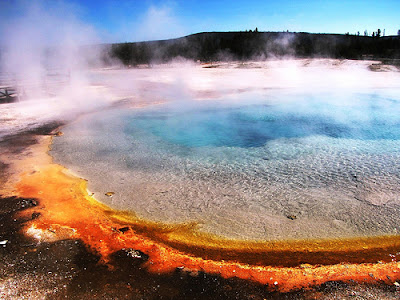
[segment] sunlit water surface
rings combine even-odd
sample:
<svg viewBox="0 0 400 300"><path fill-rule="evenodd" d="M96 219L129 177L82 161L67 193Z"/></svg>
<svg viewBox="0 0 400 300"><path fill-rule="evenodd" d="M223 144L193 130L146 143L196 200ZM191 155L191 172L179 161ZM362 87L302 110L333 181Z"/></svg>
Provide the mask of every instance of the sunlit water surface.
<svg viewBox="0 0 400 300"><path fill-rule="evenodd" d="M140 109L115 109L89 115L65 127L63 137L55 139L52 154L57 162L64 164L83 177L89 179L89 187L96 198L116 208L134 211L140 218L171 223L197 221L201 230L232 238L265 240L276 239L344 237L364 235L395 234L400 230L399 214L400 196L400 100L374 91L363 93L328 93L322 94L294 93L278 90L217 101L178 101ZM116 192L111 198L104 195L108 191Z"/></svg>

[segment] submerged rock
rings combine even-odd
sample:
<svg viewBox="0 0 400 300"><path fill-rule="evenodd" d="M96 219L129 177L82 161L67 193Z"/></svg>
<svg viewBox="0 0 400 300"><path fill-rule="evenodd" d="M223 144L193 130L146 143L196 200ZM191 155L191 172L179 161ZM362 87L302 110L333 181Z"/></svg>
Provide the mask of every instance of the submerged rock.
<svg viewBox="0 0 400 300"><path fill-rule="evenodd" d="M61 136L64 134L62 133L64 132L58 131L54 133L54 136Z"/></svg>
<svg viewBox="0 0 400 300"><path fill-rule="evenodd" d="M119 228L118 230L123 233L124 233L130 229L129 227L121 227L123 228Z"/></svg>

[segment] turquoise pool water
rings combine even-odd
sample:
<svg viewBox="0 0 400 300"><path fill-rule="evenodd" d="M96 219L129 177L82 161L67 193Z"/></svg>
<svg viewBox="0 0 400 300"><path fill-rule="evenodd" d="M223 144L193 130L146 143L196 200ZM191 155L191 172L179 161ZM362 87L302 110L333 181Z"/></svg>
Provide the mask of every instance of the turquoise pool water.
<svg viewBox="0 0 400 300"><path fill-rule="evenodd" d="M377 140L400 140L400 118L398 117L399 105L398 101L373 95L354 95L353 99L349 98L346 106L335 103L323 102L319 99L309 99L303 102L292 99L290 103L270 105L266 104L254 104L231 107L221 104L215 108L215 103L211 104L207 103L181 109L177 107L163 107L143 112L133 113L126 117L126 124L125 133L134 135L139 130L158 137L167 142L185 147L201 147L205 146L220 147L261 147L269 141L284 138L300 138L310 136L324 136L342 139Z"/></svg>
<svg viewBox="0 0 400 300"><path fill-rule="evenodd" d="M383 96L377 92L342 94L291 94L278 91L256 99L249 97L220 101L178 101L141 109L114 109L90 115L65 127L63 137L55 140L52 153L56 161L64 164L83 177L89 179L89 187L98 199L116 208L133 211L140 217L152 220L172 223L194 221L199 222L199 229L232 238L265 240L276 239L318 238L386 234L396 234L400 228L398 217L400 210L400 116L400 99ZM116 192L112 198L103 195L109 191ZM295 220L289 219L294 214Z"/></svg>

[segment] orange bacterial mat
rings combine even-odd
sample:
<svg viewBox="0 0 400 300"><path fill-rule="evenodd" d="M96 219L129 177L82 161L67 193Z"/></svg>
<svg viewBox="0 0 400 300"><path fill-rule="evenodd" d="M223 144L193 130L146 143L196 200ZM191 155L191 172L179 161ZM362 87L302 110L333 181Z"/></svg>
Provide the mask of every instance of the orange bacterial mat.
<svg viewBox="0 0 400 300"><path fill-rule="evenodd" d="M330 281L384 282L392 283L400 279L400 265L397 261L400 249L400 236L388 236L347 239L322 240L250 242L221 239L215 236L197 232L195 224L170 225L147 222L137 218L132 214L113 210L95 200L87 191L87 182L72 175L62 166L50 163L45 163L31 172L25 172L15 186L15 191L19 197L39 199L39 205L23 212L25 214L40 213L39 217L31 221L26 228L28 233L40 239L63 238L81 239L90 249L101 255L103 262L107 263L111 254L121 249L130 248L141 251L149 256L146 266L150 272L167 273L179 268L192 272L203 271L212 274L218 274L225 278L235 277L254 281L268 285L269 288L283 292L317 285Z"/></svg>

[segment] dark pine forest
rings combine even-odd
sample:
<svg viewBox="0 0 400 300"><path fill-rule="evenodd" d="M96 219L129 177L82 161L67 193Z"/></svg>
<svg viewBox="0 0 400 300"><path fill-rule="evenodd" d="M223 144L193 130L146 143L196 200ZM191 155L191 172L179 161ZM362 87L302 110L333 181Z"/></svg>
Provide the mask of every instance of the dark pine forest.
<svg viewBox="0 0 400 300"><path fill-rule="evenodd" d="M400 36L369 36L329 34L296 33L288 32L260 32L256 31L241 32L213 32L199 33L176 39L142 42L113 44L108 46L107 51L110 57L120 60L123 64L134 66L139 64L158 63L166 62L179 57L187 59L205 62L231 60L253 60L288 57L303 58L329 58L352 59L389 59L395 62L400 58Z"/></svg>

